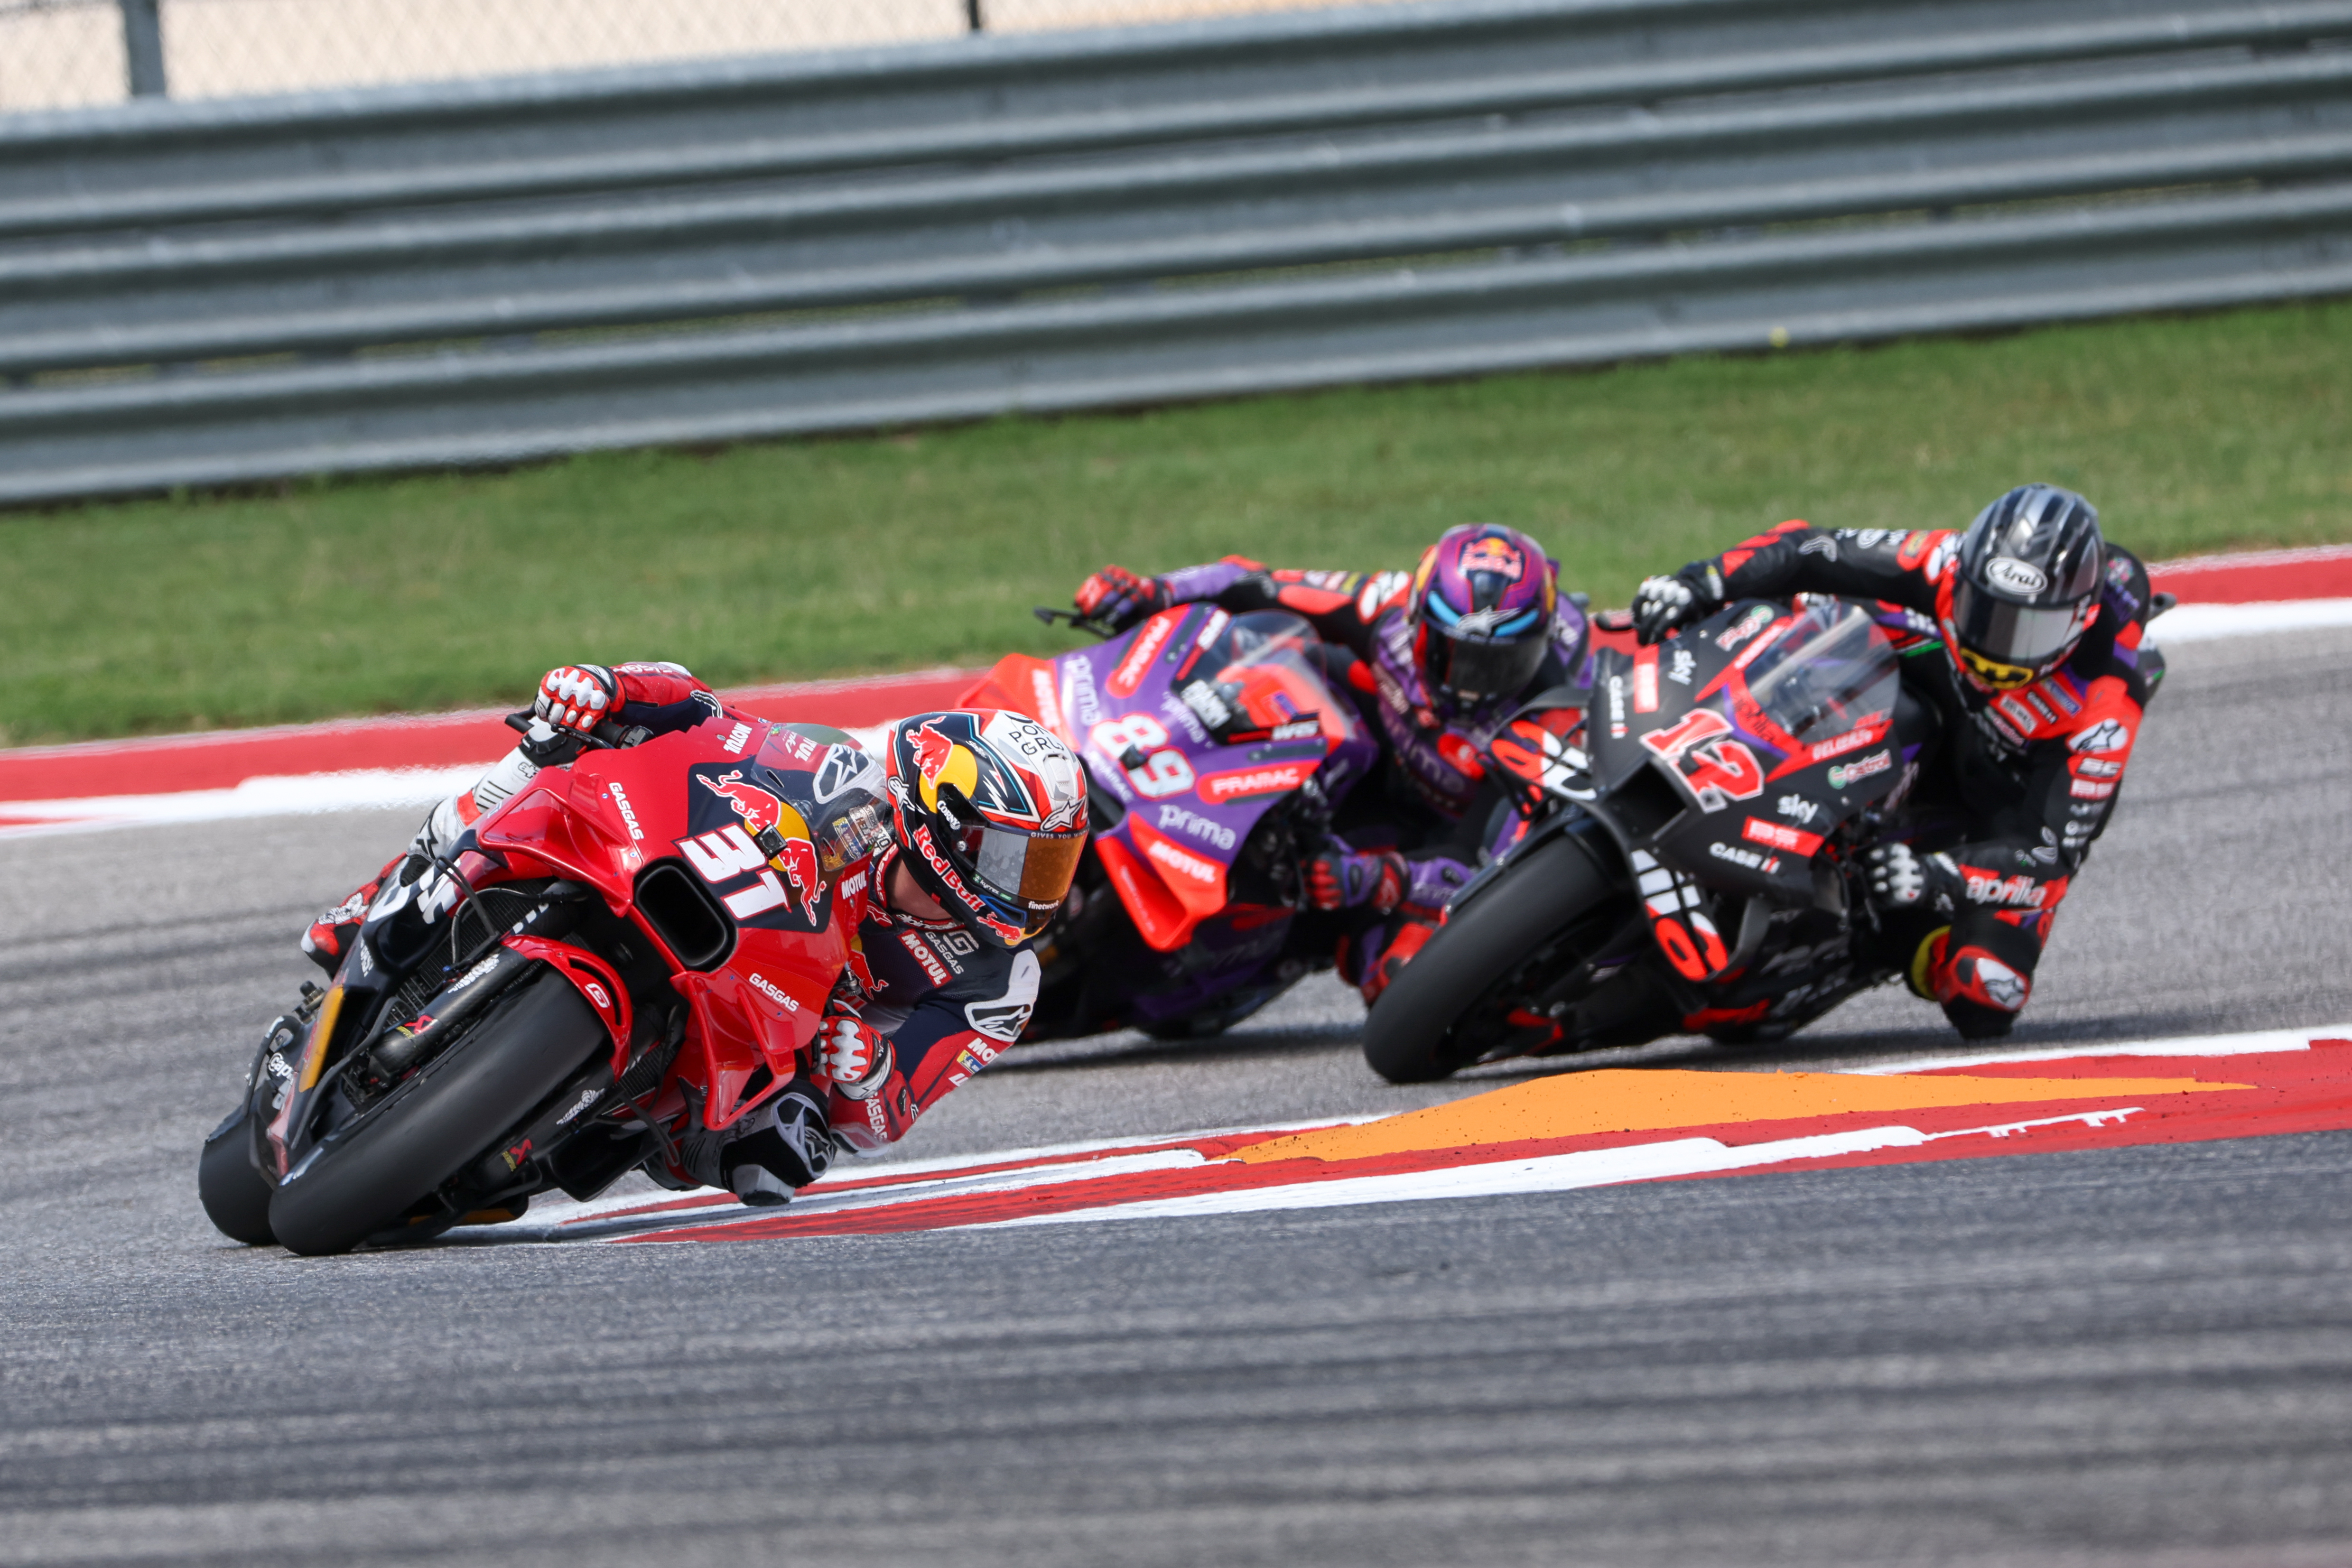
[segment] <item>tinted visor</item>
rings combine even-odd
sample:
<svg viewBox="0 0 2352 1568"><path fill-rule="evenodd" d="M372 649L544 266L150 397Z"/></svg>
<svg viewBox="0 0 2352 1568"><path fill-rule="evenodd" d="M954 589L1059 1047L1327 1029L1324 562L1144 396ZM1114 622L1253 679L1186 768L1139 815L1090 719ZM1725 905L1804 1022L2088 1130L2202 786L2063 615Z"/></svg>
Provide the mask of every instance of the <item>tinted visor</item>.
<svg viewBox="0 0 2352 1568"><path fill-rule="evenodd" d="M1964 580L1953 584L1951 632L1957 643L1955 651L1981 683L1998 688L2022 685L2045 674L2073 647L2084 628L2086 606L2072 605L2041 608L2020 605L1994 597Z"/></svg>
<svg viewBox="0 0 2352 1568"><path fill-rule="evenodd" d="M1042 931L1069 890L1087 841L1086 834L1029 834L981 822L955 829L948 837L953 851L984 894L1004 904L1022 925L1024 936Z"/></svg>
<svg viewBox="0 0 2352 1568"><path fill-rule="evenodd" d="M1424 646L1424 675L1430 685L1453 696L1471 701L1517 695L1535 677L1549 647L1549 638L1543 632L1511 642L1486 642L1454 638L1435 625L1430 625Z"/></svg>

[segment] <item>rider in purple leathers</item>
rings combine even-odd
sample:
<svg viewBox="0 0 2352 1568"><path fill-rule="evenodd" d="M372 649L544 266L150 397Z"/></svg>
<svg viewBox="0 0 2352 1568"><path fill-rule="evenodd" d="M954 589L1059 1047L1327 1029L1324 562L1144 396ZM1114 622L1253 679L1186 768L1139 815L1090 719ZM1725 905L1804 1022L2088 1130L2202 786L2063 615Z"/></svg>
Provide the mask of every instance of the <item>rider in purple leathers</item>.
<svg viewBox="0 0 2352 1568"><path fill-rule="evenodd" d="M1526 534L1497 525L1465 525L1446 530L1412 573L1274 570L1238 556L1150 578L1110 565L1090 576L1074 597L1079 612L1118 632L1175 604L1209 601L1234 613L1281 608L1306 617L1323 638L1334 687L1351 695L1382 746L1375 778L1350 792L1327 844L1308 861L1308 895L1318 909L1346 912L1338 966L1370 1003L1428 936L1447 900L1471 876L1502 793L1485 779L1479 751L1525 698L1551 687L1587 682L1590 626L1580 604L1558 594L1557 564Z"/></svg>

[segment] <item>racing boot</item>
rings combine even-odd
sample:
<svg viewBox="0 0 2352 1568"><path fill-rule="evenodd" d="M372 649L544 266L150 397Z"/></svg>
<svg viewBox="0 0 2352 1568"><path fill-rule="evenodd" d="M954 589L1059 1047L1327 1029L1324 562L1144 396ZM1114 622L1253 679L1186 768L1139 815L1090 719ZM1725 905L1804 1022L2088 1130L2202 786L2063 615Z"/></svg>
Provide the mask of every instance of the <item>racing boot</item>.
<svg viewBox="0 0 2352 1568"><path fill-rule="evenodd" d="M340 904L321 914L310 925L300 942L301 951L331 977L339 971L369 909L384 882L394 874L406 856L394 856L373 879L363 884Z"/></svg>
<svg viewBox="0 0 2352 1568"><path fill-rule="evenodd" d="M1437 929L1437 922L1402 912L1397 916L1341 938L1336 955L1336 967L1341 979L1357 987L1368 1009L1374 1005L1404 965L1428 942Z"/></svg>
<svg viewBox="0 0 2352 1568"><path fill-rule="evenodd" d="M372 880L314 921L302 940L301 950L331 976L338 972L366 915L385 883L398 872L402 881L413 883L432 862L446 858L472 825L530 782L541 767L529 754L533 743L525 743L491 768L469 788L440 802L428 814L405 852L387 862Z"/></svg>
<svg viewBox="0 0 2352 1568"><path fill-rule="evenodd" d="M2032 992L2032 967L2017 961L2019 954L2000 955L1977 943L1955 943L1950 929L1945 927L1922 944L1908 977L1912 990L1936 999L1960 1037L1972 1041L2007 1037Z"/></svg>

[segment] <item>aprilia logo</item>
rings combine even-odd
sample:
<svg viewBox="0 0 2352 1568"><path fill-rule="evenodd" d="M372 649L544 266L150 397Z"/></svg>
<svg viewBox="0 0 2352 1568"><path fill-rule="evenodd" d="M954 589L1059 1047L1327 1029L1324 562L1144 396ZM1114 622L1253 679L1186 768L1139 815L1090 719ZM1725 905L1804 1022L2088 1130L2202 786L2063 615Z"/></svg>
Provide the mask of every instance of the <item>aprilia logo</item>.
<svg viewBox="0 0 2352 1568"><path fill-rule="evenodd" d="M2018 907L2040 908L2049 891L2032 878L2021 874L2004 879L1971 873L1966 883L1967 896L1973 903L2000 904Z"/></svg>

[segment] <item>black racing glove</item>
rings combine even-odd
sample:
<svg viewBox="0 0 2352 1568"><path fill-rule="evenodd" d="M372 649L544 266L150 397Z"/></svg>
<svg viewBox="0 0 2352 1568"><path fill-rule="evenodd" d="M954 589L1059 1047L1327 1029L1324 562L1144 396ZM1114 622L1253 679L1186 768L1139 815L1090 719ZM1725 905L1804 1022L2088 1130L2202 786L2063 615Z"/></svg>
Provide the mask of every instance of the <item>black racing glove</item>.
<svg viewBox="0 0 2352 1568"><path fill-rule="evenodd" d="M1083 616L1109 626L1114 632L1122 632L1171 602L1166 585L1159 578L1146 578L1117 565L1108 565L1090 576L1074 594L1074 603Z"/></svg>
<svg viewBox="0 0 2352 1568"><path fill-rule="evenodd" d="M1873 846L1861 857L1871 903L1886 913L1930 912L1949 915L1955 910L1964 883L1957 866L1948 855L1939 852L1921 856L1906 843L1894 842Z"/></svg>
<svg viewBox="0 0 2352 1568"><path fill-rule="evenodd" d="M1655 576L1646 579L1638 589L1631 610L1637 641L1645 645L1658 643L1674 631L1713 613L1726 600L1722 576L1713 562L1694 562L1670 576Z"/></svg>

